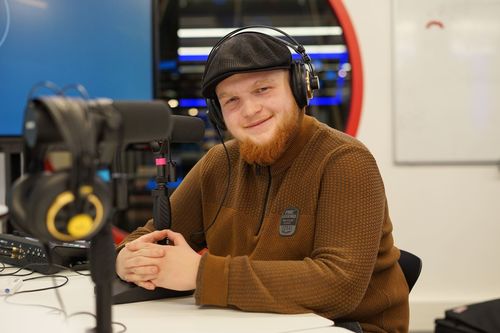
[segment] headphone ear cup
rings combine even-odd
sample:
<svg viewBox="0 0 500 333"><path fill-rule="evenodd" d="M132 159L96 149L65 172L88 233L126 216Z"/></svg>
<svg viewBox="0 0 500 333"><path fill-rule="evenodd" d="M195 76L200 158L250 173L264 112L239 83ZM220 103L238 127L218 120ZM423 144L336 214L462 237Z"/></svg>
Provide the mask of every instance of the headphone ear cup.
<svg viewBox="0 0 500 333"><path fill-rule="evenodd" d="M306 77L307 73L304 63L300 61L294 61L291 66L290 73L291 89L297 104L300 109L305 108L308 104L308 98L307 89L308 91L307 83L307 79Z"/></svg>
<svg viewBox="0 0 500 333"><path fill-rule="evenodd" d="M88 239L97 233L107 220L111 208L109 189L105 183L99 178L95 177L92 191L87 196L84 203L85 209L92 212L89 214L74 214L73 208L74 196L72 192L68 190L68 184L70 175L66 172L57 172L53 174L42 175L37 182L30 199L29 212L27 216L32 225L30 229L33 235L42 240L49 241L55 240L62 241L71 241L79 239Z"/></svg>
<svg viewBox="0 0 500 333"><path fill-rule="evenodd" d="M8 205L10 210L10 214L12 218L10 219L14 226L21 231L27 234L31 234L27 216L26 207L28 202L30 202L30 195L37 180L37 175L29 175L25 174L16 180L12 186L10 198Z"/></svg>
<svg viewBox="0 0 500 333"><path fill-rule="evenodd" d="M67 189L67 174L60 172L52 174L45 174L39 175L37 182L34 187L28 203L29 210L27 216L27 217L31 222L31 234L43 241L50 241L55 240L47 229L46 224L48 210L54 202L58 195L68 190Z"/></svg>
<svg viewBox="0 0 500 333"><path fill-rule="evenodd" d="M214 127L216 127L220 129L221 130L227 130L227 128L224 122L220 105L218 101L214 99L207 99L206 102L208 110L207 111L209 119Z"/></svg>

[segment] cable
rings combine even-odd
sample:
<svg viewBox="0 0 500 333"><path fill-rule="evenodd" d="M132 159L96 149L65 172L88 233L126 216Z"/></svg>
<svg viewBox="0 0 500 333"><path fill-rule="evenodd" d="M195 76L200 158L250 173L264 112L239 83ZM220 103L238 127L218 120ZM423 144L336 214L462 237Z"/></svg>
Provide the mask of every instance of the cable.
<svg viewBox="0 0 500 333"><path fill-rule="evenodd" d="M63 301L59 292L59 286L56 285L56 281L54 277L54 275L52 275L53 288L47 288L50 289L54 289L56 296L62 312L66 321L67 318L67 313L64 302ZM53 264L52 258L52 254L50 250L49 244L46 242L42 243L42 244L44 248L49 266L49 267ZM66 276L66 281L62 286L66 284L69 280Z"/></svg>
<svg viewBox="0 0 500 333"><path fill-rule="evenodd" d="M221 210L228 194L231 181L231 165L229 153L222 136L219 126L215 125L215 128L222 145L224 149L227 161L228 172L226 173L228 174L225 192L217 211L212 221L207 228L202 231L193 233L189 236L191 241L197 243L201 242L196 242L193 238L193 236L198 235L205 235L212 226L214 225ZM204 240L205 245L206 247L206 240Z"/></svg>
<svg viewBox="0 0 500 333"><path fill-rule="evenodd" d="M77 83L75 84L69 84L61 88L62 93L66 96L67 96L67 91L72 89L78 92L81 97L86 100L90 100L90 96L86 88L81 84Z"/></svg>
<svg viewBox="0 0 500 333"><path fill-rule="evenodd" d="M34 273L34 270L27 268L29 266L35 264L28 264L28 265L21 267L13 267L15 266L9 267L4 265L4 269L3 267L2 271L5 269L16 268L18 269L11 273L0 274L0 278L2 276L26 276L30 275ZM16 274L19 272L24 269L29 269L30 271L29 273L23 274Z"/></svg>
<svg viewBox="0 0 500 333"><path fill-rule="evenodd" d="M69 277L62 275L48 275L44 276L39 276L23 279L23 282L28 281L45 278L52 278L54 282L56 278L62 278L65 280L63 282L57 285L50 287L19 291L14 294L5 296L5 302L11 305L22 306L31 306L35 307L46 308L56 312L57 313L62 313L64 317L65 321L72 317L79 315L89 315L96 318L96 315L90 312L77 312L67 315L66 311L64 307L60 308L45 305L41 304L22 304L9 302L8 299L12 298L17 294L35 292L48 290L52 289L56 289L61 287L65 285L69 282ZM127 331L127 326L120 322L113 321L112 324L120 326L122 330L116 333L123 333ZM63 305L62 299L60 299L60 295L57 293L59 295L58 298L60 305Z"/></svg>
<svg viewBox="0 0 500 333"><path fill-rule="evenodd" d="M48 278L52 278L54 283L55 282L55 278L62 278L65 280L61 284L50 287L40 288L36 289L24 290L16 292L15 294L27 293L32 292L43 291L47 290L60 288L68 283L69 279L67 276L59 275L51 275L49 276L38 276L25 279L23 279L23 282L37 279Z"/></svg>
<svg viewBox="0 0 500 333"><path fill-rule="evenodd" d="M4 267L0 268L0 272L1 272L7 269L13 268L17 268L17 270L13 272L4 274L0 274L0 278L2 276L27 276L35 273L35 271L30 267L35 266L45 266L49 265L46 263L31 263L21 267L10 266L6 266L2 262L3 266ZM92 274L88 273L83 273L79 271L86 271L89 269L81 269L79 270L72 267L69 267L57 264L52 264L52 267L57 267L65 270L67 269L79 275L84 276L89 276ZM16 274L22 270L28 270L31 272L24 274Z"/></svg>

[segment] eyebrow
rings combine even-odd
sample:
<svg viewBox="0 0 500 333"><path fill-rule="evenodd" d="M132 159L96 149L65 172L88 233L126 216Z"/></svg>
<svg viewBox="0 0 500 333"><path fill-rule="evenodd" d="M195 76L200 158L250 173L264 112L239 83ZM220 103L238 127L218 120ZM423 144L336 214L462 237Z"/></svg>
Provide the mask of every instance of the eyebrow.
<svg viewBox="0 0 500 333"><path fill-rule="evenodd" d="M276 80L272 78L266 78L264 79L258 80L254 82L253 87L263 84L267 84L275 82Z"/></svg>
<svg viewBox="0 0 500 333"><path fill-rule="evenodd" d="M263 78L265 79L260 79L256 81L252 84L252 88L262 84L267 84L275 82L276 80L272 78ZM222 92L218 97L218 99L221 99L225 97L233 95L232 93Z"/></svg>

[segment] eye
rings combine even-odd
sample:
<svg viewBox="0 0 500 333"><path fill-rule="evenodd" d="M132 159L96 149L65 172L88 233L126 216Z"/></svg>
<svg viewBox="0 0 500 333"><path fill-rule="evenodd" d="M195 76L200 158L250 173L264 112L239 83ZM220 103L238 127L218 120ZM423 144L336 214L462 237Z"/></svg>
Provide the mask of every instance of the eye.
<svg viewBox="0 0 500 333"><path fill-rule="evenodd" d="M259 93L263 93L269 90L271 88L267 86L262 86L264 87L260 87L256 89L256 92Z"/></svg>
<svg viewBox="0 0 500 333"><path fill-rule="evenodd" d="M230 105L235 103L238 99L237 97L230 97L232 98L227 98L229 99L225 100L223 104L226 105Z"/></svg>

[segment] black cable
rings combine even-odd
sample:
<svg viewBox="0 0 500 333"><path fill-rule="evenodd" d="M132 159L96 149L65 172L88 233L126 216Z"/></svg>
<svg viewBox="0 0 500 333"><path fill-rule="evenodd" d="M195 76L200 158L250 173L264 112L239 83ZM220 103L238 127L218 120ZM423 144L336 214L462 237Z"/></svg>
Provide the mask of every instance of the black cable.
<svg viewBox="0 0 500 333"><path fill-rule="evenodd" d="M89 315L96 318L96 315L90 312L78 312L67 315L64 308L59 308L45 305L41 304L22 304L9 302L6 300L13 297L17 294L25 293L42 291L59 288L65 285L69 282L69 277L62 275L48 275L44 276L39 276L23 279L23 282L37 279L48 278L52 278L54 282L56 278L62 278L65 280L60 284L55 286L28 290L19 291L14 294L5 296L5 302L11 305L24 306L31 306L45 308L55 311L64 315L65 320L75 316L84 314ZM120 326L122 330L116 333L123 333L127 331L127 326L120 322L113 321L112 324Z"/></svg>
<svg viewBox="0 0 500 333"><path fill-rule="evenodd" d="M18 269L11 273L1 274L0 273L0 277L3 276L26 276L30 275L34 273L34 270L27 268L29 266L35 264L28 264L28 265L21 267L17 267L11 266L13 267L8 267L4 265L4 269L1 270L12 268L16 268ZM16 274L19 272L24 269L29 270L31 271L29 273L21 274Z"/></svg>
<svg viewBox="0 0 500 333"><path fill-rule="evenodd" d="M35 273L35 271L30 267L35 266L46 266L49 264L45 263L30 263L24 266L20 267L10 266L6 266L2 263L4 265L0 271L0 272L6 269L15 268L17 268L17 270L11 273L5 274L0 274L0 278L2 276L27 276ZM80 270L74 268L52 263L52 267L57 267L59 268L71 270L73 272L83 276L90 276L90 273L81 273ZM22 270L30 270L30 272L25 274L15 274ZM87 271L89 269L80 269L83 271Z"/></svg>
<svg viewBox="0 0 500 333"><path fill-rule="evenodd" d="M59 292L59 286L57 286L56 281L53 274L52 277L53 288L47 288L50 289L54 289L56 296L62 312L66 321L67 318L67 313L64 302L63 301ZM53 262L49 244L46 242L42 243L44 250L46 254L47 260L49 266L50 268ZM69 280L66 276L66 280L65 282L62 286L66 284Z"/></svg>
<svg viewBox="0 0 500 333"><path fill-rule="evenodd" d="M61 284L52 286L53 287L48 287L35 289L25 290L16 292L15 294L27 293L32 292L42 291L59 288L67 284L69 280L69 278L65 276L61 275L50 275L46 276L38 276L25 279L23 279L23 282L37 279L48 278L52 278L54 283L55 282L55 278L62 278L65 280Z"/></svg>
<svg viewBox="0 0 500 333"><path fill-rule="evenodd" d="M196 243L200 243L193 240L193 235L206 235L209 229L214 225L221 210L228 194L231 181L231 165L229 153L224 141L222 134L219 128L219 126L215 125L215 128L222 145L224 149L227 161L228 172L226 173L228 174L225 192L217 211L212 221L207 228L202 231L194 233L190 235L190 240ZM204 241L205 245L206 247L206 241Z"/></svg>

